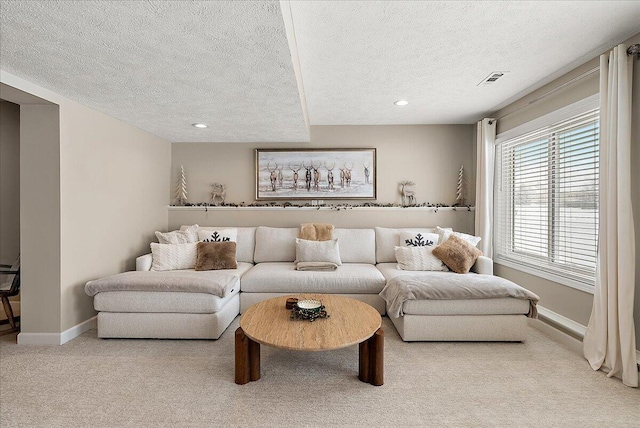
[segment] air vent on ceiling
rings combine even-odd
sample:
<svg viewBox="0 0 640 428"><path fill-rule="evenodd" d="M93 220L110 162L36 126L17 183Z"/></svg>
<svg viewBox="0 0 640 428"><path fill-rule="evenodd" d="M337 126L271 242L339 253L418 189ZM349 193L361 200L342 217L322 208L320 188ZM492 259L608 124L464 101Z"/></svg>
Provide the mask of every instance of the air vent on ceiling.
<svg viewBox="0 0 640 428"><path fill-rule="evenodd" d="M506 71L495 71L491 73L478 84L478 86L483 85L490 85L494 83L499 79L503 77L506 73L509 73Z"/></svg>

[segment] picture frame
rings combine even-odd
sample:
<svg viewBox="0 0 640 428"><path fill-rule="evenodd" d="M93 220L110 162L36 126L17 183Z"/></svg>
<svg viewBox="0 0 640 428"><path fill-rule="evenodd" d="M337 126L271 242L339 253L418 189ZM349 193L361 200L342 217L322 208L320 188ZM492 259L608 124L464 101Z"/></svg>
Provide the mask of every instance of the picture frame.
<svg viewBox="0 0 640 428"><path fill-rule="evenodd" d="M256 200L372 200L376 200L377 176L376 148L324 148L322 149L255 149Z"/></svg>

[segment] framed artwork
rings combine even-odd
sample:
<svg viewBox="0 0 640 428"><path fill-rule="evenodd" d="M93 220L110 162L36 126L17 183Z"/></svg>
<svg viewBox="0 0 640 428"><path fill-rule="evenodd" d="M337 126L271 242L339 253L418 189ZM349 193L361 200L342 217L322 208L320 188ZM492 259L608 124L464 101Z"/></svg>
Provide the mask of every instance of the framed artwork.
<svg viewBox="0 0 640 428"><path fill-rule="evenodd" d="M279 200L302 199L318 200L339 199L376 199L377 171L375 148L355 149L334 148L336 149L256 149L255 154L256 184L256 200Z"/></svg>

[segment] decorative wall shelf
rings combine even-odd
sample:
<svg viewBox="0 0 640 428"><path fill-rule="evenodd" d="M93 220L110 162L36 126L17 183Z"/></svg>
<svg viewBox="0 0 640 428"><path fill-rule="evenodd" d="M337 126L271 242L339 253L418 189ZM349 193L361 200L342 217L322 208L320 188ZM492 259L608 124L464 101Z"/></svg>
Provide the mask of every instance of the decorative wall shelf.
<svg viewBox="0 0 640 428"><path fill-rule="evenodd" d="M167 206L169 211L437 211L450 212L454 211L461 212L466 212L475 211L475 207L383 207L365 207L361 206L343 207L302 206L290 206L286 207L278 206L223 206L219 207L215 206Z"/></svg>

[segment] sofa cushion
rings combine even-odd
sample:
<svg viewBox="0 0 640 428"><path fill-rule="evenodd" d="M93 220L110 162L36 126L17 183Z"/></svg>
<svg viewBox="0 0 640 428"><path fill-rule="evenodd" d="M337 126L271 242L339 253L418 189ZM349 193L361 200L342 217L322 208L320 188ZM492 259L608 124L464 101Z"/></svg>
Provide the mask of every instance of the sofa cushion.
<svg viewBox="0 0 640 428"><path fill-rule="evenodd" d="M256 227L236 227L237 233L236 244L237 242L236 258L238 262L254 263L254 255ZM199 230L210 230L210 231L222 229L226 227L200 227ZM182 230L187 226L182 226L180 230Z"/></svg>
<svg viewBox="0 0 640 428"><path fill-rule="evenodd" d="M298 236L299 228L277 228L260 226L256 229L254 263L273 262L294 262L296 254L295 241Z"/></svg>
<svg viewBox="0 0 640 428"><path fill-rule="evenodd" d="M190 226L184 226L180 230L176 231L167 232L163 233L163 232L156 231L155 234L160 244L175 244L190 243L197 242L198 238L197 233L199 226L197 224Z"/></svg>
<svg viewBox="0 0 640 428"><path fill-rule="evenodd" d="M400 234L403 232L419 232L423 234L430 233L435 233L435 229L431 228L403 228L399 229L389 228L375 227L375 240L376 262L379 263L396 262L395 253L395 246L401 245L400 240Z"/></svg>
<svg viewBox="0 0 640 428"><path fill-rule="evenodd" d="M412 300L404 302L402 309L405 315L493 315L516 314L526 315L529 310L529 302L526 300L511 298L502 298L498 299L478 299L456 300ZM387 281L397 276L402 275L407 275L407 272L397 268L396 263L384 263L376 265ZM427 279L434 272L424 271L422 272L412 272L410 276L419 277ZM468 274L472 279L474 274ZM452 272L451 275L458 275Z"/></svg>
<svg viewBox="0 0 640 428"><path fill-rule="evenodd" d="M188 269L193 269L196 263L197 249L197 243L171 244L166 244L150 243L153 258L151 270L156 271L164 271Z"/></svg>
<svg viewBox="0 0 640 428"><path fill-rule="evenodd" d="M230 241L226 241L224 242L198 242L197 247L197 258L195 266L195 271L237 269L236 252L236 242Z"/></svg>
<svg viewBox="0 0 640 428"><path fill-rule="evenodd" d="M403 246L396 246L395 251L398 269L409 271L446 271L447 269L443 262L432 254L434 246L415 246L411 247Z"/></svg>
<svg viewBox="0 0 640 428"><path fill-rule="evenodd" d="M296 293L359 293L363 294L370 293L379 293L386 283L383 274L372 264L344 263L334 271L328 272L296 271L294 262L264 262L256 265L241 278L241 290L245 292L258 292L267 293L271 292Z"/></svg>
<svg viewBox="0 0 640 428"><path fill-rule="evenodd" d="M334 230L333 237L339 239L340 252L340 256L343 263L364 263L375 264L376 260L375 247L375 232L372 228L366 229L339 228Z"/></svg>
<svg viewBox="0 0 640 428"><path fill-rule="evenodd" d="M340 254L338 239L327 240L323 241L314 241L296 238L296 262L321 262L334 263L338 266L342 264Z"/></svg>
<svg viewBox="0 0 640 428"><path fill-rule="evenodd" d="M204 242L237 242L237 228L220 228L211 230L203 229L198 230L198 240Z"/></svg>
<svg viewBox="0 0 640 428"><path fill-rule="evenodd" d="M453 271L460 274L467 274L471 268L475 263L477 259L483 253L471 243L462 238L452 234L444 243L439 245L433 250L433 254L445 263L448 268Z"/></svg>
<svg viewBox="0 0 640 428"><path fill-rule="evenodd" d="M169 292L127 291L119 291L98 293L94 298L94 308L98 311L129 313L215 313L222 309L239 291L239 283L224 298L205 293Z"/></svg>

